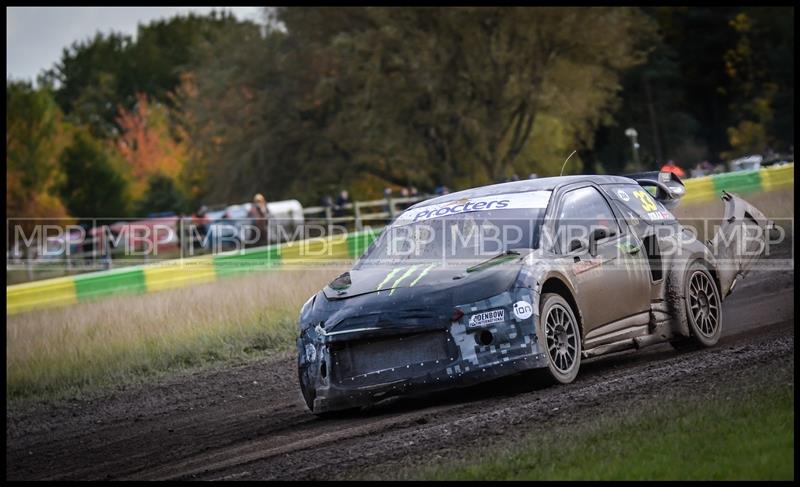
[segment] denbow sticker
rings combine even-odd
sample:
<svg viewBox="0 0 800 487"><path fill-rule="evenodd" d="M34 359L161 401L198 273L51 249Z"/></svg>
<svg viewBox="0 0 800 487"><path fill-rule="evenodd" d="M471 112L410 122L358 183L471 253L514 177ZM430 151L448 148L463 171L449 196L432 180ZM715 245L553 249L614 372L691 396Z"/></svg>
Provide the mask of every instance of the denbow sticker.
<svg viewBox="0 0 800 487"><path fill-rule="evenodd" d="M473 328L485 326L491 324L505 321L505 310L501 309L497 309L475 314L470 317L468 324L468 328Z"/></svg>

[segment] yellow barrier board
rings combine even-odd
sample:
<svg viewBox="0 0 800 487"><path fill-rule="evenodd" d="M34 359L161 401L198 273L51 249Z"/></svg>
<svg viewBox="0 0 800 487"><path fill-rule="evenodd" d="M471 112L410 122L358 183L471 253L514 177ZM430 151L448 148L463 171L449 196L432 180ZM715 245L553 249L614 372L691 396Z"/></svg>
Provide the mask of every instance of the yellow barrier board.
<svg viewBox="0 0 800 487"><path fill-rule="evenodd" d="M793 164L789 165L762 169L758 172L760 172L762 190L767 191L779 188L792 187L794 182Z"/></svg>
<svg viewBox="0 0 800 487"><path fill-rule="evenodd" d="M151 292L182 287L194 284L213 282L216 278L216 274L211 256L193 259L189 259L175 262L166 262L162 264L153 264L144 268L145 283L147 292Z"/></svg>
<svg viewBox="0 0 800 487"><path fill-rule="evenodd" d="M321 261L344 260L349 259L349 255L347 241L347 235L337 235L332 237L318 238L311 239L294 242L281 245L279 250L280 254L280 260L283 265L297 264L312 261L316 262Z"/></svg>
<svg viewBox="0 0 800 487"><path fill-rule="evenodd" d="M50 279L11 286L7 286L7 314L13 314L33 309L40 309L70 305L78 302L74 279L70 276Z"/></svg>
<svg viewBox="0 0 800 487"><path fill-rule="evenodd" d="M694 202L709 201L715 199L715 191L712 176L706 176L702 177L684 180L686 192L681 200L681 204Z"/></svg>

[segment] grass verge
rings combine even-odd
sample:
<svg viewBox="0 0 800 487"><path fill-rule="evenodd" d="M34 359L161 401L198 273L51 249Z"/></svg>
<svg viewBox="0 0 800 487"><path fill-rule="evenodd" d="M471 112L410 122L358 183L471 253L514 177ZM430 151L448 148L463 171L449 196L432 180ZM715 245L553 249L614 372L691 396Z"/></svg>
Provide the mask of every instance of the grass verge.
<svg viewBox="0 0 800 487"><path fill-rule="evenodd" d="M337 274L337 269L326 268L313 270L284 270L260 273L179 289L144 295L112 298L65 308L36 311L7 317L7 403L39 399L51 399L66 395L77 396L101 387L137 383L171 372L192 369L212 364L244 360L292 350L296 336L297 316L304 301Z"/></svg>
<svg viewBox="0 0 800 487"><path fill-rule="evenodd" d="M777 479L790 480L794 478L794 400L792 371L784 371L780 381L773 377L769 382L726 387L714 393L680 397L666 401L654 399L624 410L605 414L573 424L561 425L529 435L514 447L497 449L473 459L426 470L416 474L421 478L459 480L602 480Z"/></svg>

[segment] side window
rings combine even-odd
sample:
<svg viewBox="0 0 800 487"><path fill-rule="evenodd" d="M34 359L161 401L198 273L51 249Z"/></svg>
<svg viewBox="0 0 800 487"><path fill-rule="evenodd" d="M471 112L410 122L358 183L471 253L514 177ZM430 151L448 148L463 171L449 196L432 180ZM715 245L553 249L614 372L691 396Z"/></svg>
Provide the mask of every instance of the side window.
<svg viewBox="0 0 800 487"><path fill-rule="evenodd" d="M567 244L576 238L586 242L590 233L596 229L604 229L609 236L619 235L620 229L615 216L609 205L599 192L594 187L585 187L566 193L562 200L562 205L557 216L557 239L558 247L562 253L568 253Z"/></svg>
<svg viewBox="0 0 800 487"><path fill-rule="evenodd" d="M609 193L619 206L629 223L634 226L640 224L639 220L651 223L671 223L675 221L674 217L663 205L663 204L654 198L649 191L637 184L623 185L616 185L608 186Z"/></svg>

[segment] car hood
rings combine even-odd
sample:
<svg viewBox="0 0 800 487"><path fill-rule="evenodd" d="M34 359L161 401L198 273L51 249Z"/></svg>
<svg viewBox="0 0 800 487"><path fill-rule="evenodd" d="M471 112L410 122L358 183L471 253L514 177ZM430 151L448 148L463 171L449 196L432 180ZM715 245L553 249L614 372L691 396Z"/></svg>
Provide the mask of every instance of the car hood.
<svg viewBox="0 0 800 487"><path fill-rule="evenodd" d="M507 288L515 278L524 259L523 253L514 252L500 255L481 263L467 267L459 267L451 265L443 265L439 262L429 262L392 266L368 266L342 274L323 289L326 298L330 300L346 299L367 294L372 294L392 296L397 295L402 289L417 288L434 288L438 290L478 286L483 286L493 289L499 285Z"/></svg>

